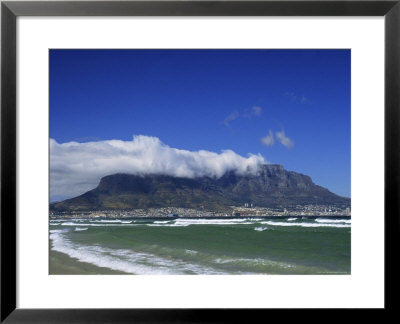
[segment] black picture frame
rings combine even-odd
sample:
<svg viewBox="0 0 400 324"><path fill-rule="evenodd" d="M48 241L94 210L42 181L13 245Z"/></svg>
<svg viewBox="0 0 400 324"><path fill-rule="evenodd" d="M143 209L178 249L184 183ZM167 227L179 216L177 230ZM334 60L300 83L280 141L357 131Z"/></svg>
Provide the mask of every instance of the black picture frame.
<svg viewBox="0 0 400 324"><path fill-rule="evenodd" d="M390 1L284 1L263 1L99 1L2 1L1 6L1 243L1 322L10 323L114 323L172 322L176 323L221 322L233 322L240 321L238 315L250 316L255 319L266 310L189 309L16 309L16 236L17 180L16 169L16 136L17 132L16 111L16 19L20 16L384 16L385 20L385 214L385 311L397 309L395 294L399 281L394 264L398 255L397 248L399 241L400 218L399 166L400 146L399 135L400 121L400 0Z"/></svg>

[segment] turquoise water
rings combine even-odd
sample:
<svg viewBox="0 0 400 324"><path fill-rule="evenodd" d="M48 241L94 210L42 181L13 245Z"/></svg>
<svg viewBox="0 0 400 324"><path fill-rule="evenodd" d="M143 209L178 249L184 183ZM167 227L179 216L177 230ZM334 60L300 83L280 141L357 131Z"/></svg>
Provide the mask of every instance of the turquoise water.
<svg viewBox="0 0 400 324"><path fill-rule="evenodd" d="M51 250L61 252L78 261L131 274L349 274L351 267L351 220L321 218L313 220L292 217L285 219L176 219L154 220L79 219L71 220L50 220L50 230Z"/></svg>

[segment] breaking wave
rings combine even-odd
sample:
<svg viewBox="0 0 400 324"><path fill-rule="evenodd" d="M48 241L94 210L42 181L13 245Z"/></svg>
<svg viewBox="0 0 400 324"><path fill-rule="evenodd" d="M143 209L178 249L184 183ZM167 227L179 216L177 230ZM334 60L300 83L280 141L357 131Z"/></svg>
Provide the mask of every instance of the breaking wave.
<svg viewBox="0 0 400 324"><path fill-rule="evenodd" d="M265 221L260 223L274 226L278 226L297 227L328 227L343 228L347 228L351 227L351 225L345 224L340 224L320 223L290 223L282 222L269 221Z"/></svg>
<svg viewBox="0 0 400 324"><path fill-rule="evenodd" d="M315 220L316 222L321 223L342 223L351 224L351 220L341 219L327 219L319 218Z"/></svg>
<svg viewBox="0 0 400 324"><path fill-rule="evenodd" d="M76 259L81 262L89 263L99 267L102 267L131 274L149 274L154 275L177 274L185 274L189 273L196 274L227 274L223 271L204 266L189 263L178 260L173 260L164 258L148 253L134 251L126 249L113 249L102 247L95 245L82 245L72 242L59 231L51 233L50 237L52 240L52 250L66 254L71 257Z"/></svg>
<svg viewBox="0 0 400 324"><path fill-rule="evenodd" d="M255 227L254 230L257 231L264 231L268 229L268 227Z"/></svg>

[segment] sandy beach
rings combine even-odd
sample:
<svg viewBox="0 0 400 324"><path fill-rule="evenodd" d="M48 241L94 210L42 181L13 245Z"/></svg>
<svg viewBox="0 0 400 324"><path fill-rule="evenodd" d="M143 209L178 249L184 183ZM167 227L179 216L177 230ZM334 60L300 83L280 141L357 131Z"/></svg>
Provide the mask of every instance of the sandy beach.
<svg viewBox="0 0 400 324"><path fill-rule="evenodd" d="M66 254L55 251L50 250L50 255L49 274L52 275L108 275L115 275L128 274L121 271L116 271L106 268L102 267L98 267L89 263L79 261L66 255Z"/></svg>

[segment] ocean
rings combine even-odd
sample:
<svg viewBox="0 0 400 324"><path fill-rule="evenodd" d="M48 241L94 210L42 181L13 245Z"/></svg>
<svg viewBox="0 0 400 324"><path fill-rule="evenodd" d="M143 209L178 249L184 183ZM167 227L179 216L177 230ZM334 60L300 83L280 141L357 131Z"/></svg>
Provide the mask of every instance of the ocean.
<svg viewBox="0 0 400 324"><path fill-rule="evenodd" d="M125 274L148 275L246 275L262 274L266 275L287 274L351 274L351 219L326 218L307 219L300 217L290 217L282 219L248 218L220 219L192 219L188 218L166 219L106 219L102 218L78 219L50 219L50 247L49 274Z"/></svg>

